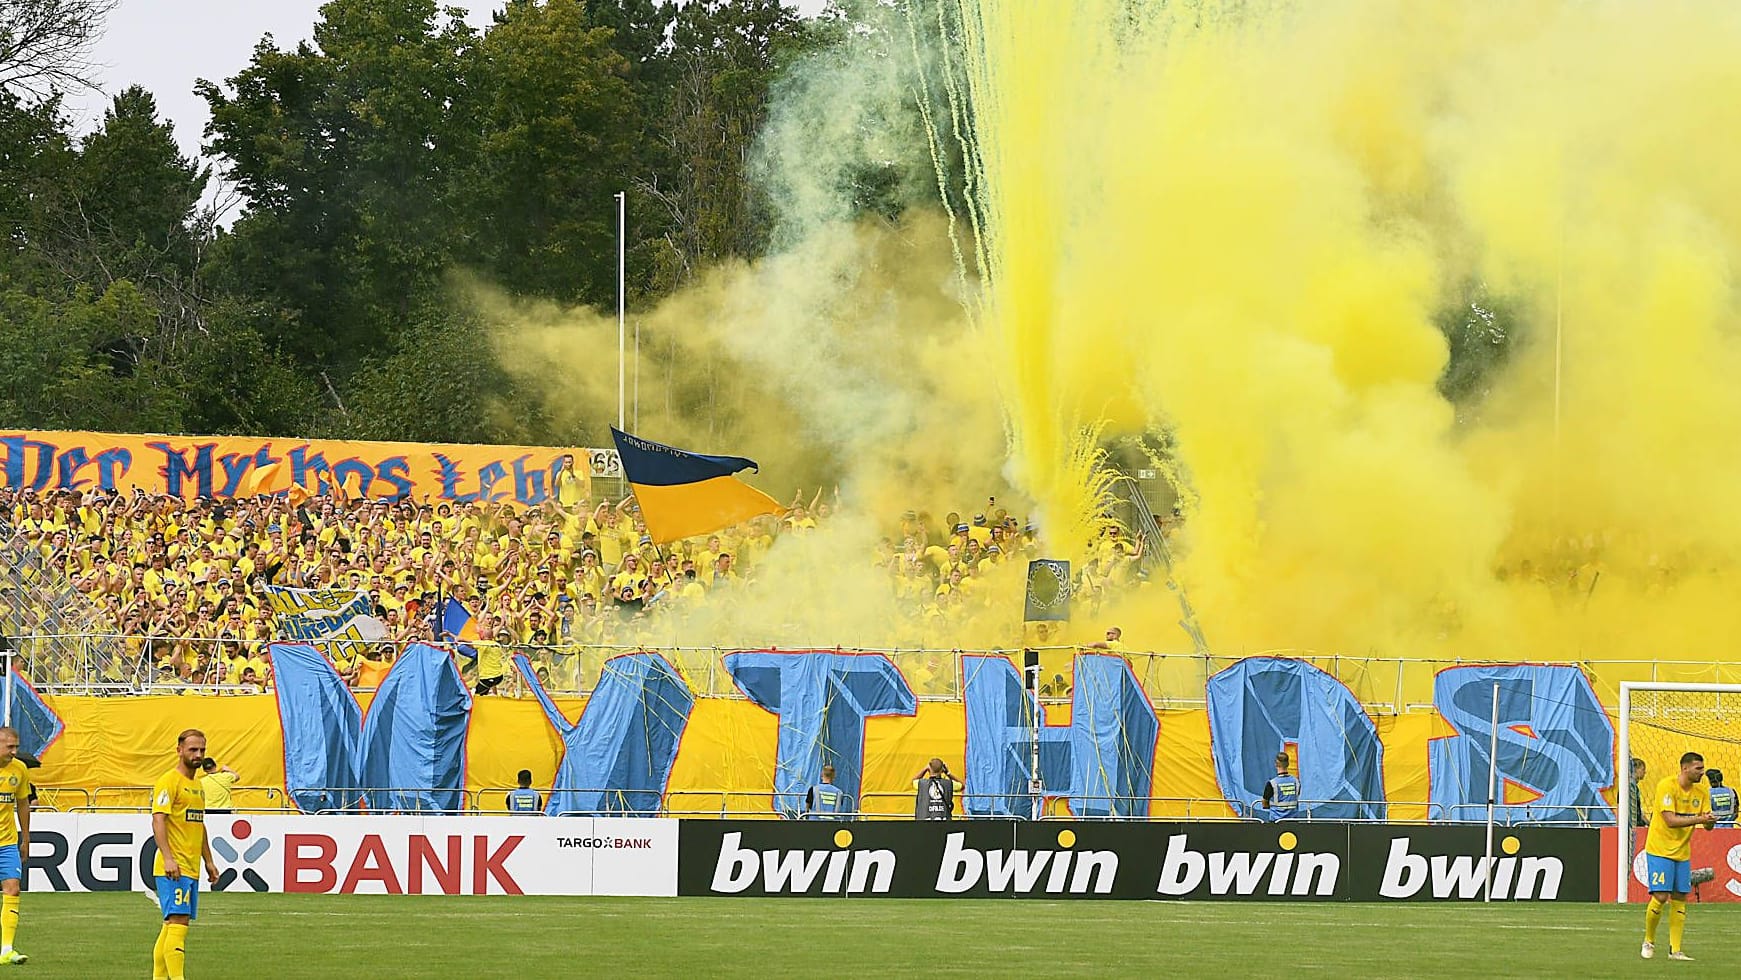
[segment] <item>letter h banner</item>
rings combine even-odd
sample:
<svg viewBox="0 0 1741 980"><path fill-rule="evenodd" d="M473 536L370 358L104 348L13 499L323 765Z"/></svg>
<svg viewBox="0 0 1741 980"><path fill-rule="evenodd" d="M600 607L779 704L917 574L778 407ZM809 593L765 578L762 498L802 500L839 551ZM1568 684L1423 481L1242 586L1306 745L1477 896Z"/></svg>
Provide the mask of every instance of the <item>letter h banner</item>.
<svg viewBox="0 0 1741 980"><path fill-rule="evenodd" d="M1047 797L1068 796L1072 813L1078 816L1144 816L1148 811L1159 722L1151 704L1122 656L1080 654L1075 660L1071 723L1067 726L1046 726L1042 708L1038 728L1040 775ZM1028 791L1035 707L1013 662L1002 656L963 656L966 715L966 812L975 816L1029 816L1034 802Z"/></svg>

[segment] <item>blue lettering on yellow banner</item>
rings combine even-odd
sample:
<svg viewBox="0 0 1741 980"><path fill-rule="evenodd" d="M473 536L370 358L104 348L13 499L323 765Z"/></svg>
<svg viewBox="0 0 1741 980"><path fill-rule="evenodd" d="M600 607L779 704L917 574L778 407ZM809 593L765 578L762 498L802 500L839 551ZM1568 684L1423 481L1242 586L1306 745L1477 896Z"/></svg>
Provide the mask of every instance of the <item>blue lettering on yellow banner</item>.
<svg viewBox="0 0 1741 980"><path fill-rule="evenodd" d="M612 658L605 663L601 676L578 721L570 726L551 699L523 654L513 656L514 667L538 699L548 720L563 741L564 751L545 812L552 814L656 814L660 808L695 697L672 665L656 653L637 653Z"/></svg>
<svg viewBox="0 0 1741 980"><path fill-rule="evenodd" d="M1615 812L1602 793L1614 785L1615 734L1612 723L1583 672L1575 666L1508 665L1475 665L1442 670L1435 679L1433 704L1457 735L1433 740L1429 746L1430 818L1438 820L1484 820L1488 798L1494 690L1498 684L1497 820L1504 823L1554 821L1606 824L1613 821Z"/></svg>
<svg viewBox="0 0 1741 980"><path fill-rule="evenodd" d="M875 716L914 715L918 701L905 679L888 657L824 652L780 653L746 652L727 655L722 662L740 690L755 703L779 717L774 779L775 809L791 817L803 813L805 793L819 782L823 765L835 766L835 784L855 800L861 797L865 719Z"/></svg>
<svg viewBox="0 0 1741 980"><path fill-rule="evenodd" d="M355 808L364 801L374 810L457 811L463 807L465 742L470 723L471 697L451 657L440 648L414 643L399 657L376 693L366 717L330 662L310 645L274 644L271 650L285 748L286 786L292 800L304 813Z"/></svg>
<svg viewBox="0 0 1741 980"><path fill-rule="evenodd" d="M324 440L304 442L259 440L241 437L181 438L85 432L17 432L0 435L0 473L7 488L136 490L182 497L229 497L258 490L249 479L257 470L288 460L290 482L312 493L328 493L341 483L349 495L392 499L423 494L450 502L484 501L533 506L551 499L564 454L586 462L577 469L582 477L616 472L616 458L601 450L498 446L430 445Z"/></svg>
<svg viewBox="0 0 1741 980"><path fill-rule="evenodd" d="M1238 812L1247 812L1262 795L1264 786L1276 775L1275 756L1287 745L1296 744L1303 803L1298 812L1320 819L1385 820L1387 811L1383 782L1383 749L1374 723L1349 689L1334 677L1305 661L1257 656L1239 661L1210 677L1206 691L1215 772L1225 800Z"/></svg>
<svg viewBox="0 0 1741 980"><path fill-rule="evenodd" d="M1159 721L1150 702L1122 656L1080 655L1075 660L1071 723L1067 726L1047 726L1042 708L1038 733L1041 778L1047 797L1068 796L1072 813L1081 816L1146 816L1152 787ZM1002 656L965 656L963 662L966 721L966 777L972 791L964 801L964 810L971 815L1028 816L1032 811L1032 796L1028 793L1035 705L1012 661Z"/></svg>

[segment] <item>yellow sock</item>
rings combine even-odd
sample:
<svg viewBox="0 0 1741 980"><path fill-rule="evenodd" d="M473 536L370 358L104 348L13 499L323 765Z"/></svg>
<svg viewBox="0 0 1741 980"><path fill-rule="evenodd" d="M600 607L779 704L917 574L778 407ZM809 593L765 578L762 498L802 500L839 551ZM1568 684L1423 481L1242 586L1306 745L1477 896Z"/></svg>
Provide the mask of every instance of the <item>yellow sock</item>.
<svg viewBox="0 0 1741 980"><path fill-rule="evenodd" d="M165 939L164 960L170 980L180 980L184 977L185 965L185 949L188 926L170 923L164 927Z"/></svg>
<svg viewBox="0 0 1741 980"><path fill-rule="evenodd" d="M7 895L0 898L0 949L10 950L13 946L19 922L20 896Z"/></svg>
<svg viewBox="0 0 1741 980"><path fill-rule="evenodd" d="M1664 903L1660 900L1653 897L1650 901L1647 908L1645 937L1645 941L1654 944L1657 936L1659 923L1663 913Z"/></svg>
<svg viewBox="0 0 1741 980"><path fill-rule="evenodd" d="M153 980L167 980L168 974L164 956L165 948L165 940L169 924L165 923L161 926L153 951Z"/></svg>
<svg viewBox="0 0 1741 980"><path fill-rule="evenodd" d="M1669 903L1670 937L1671 952L1677 952L1681 951L1687 912L1687 903L1683 900L1675 900L1671 899Z"/></svg>

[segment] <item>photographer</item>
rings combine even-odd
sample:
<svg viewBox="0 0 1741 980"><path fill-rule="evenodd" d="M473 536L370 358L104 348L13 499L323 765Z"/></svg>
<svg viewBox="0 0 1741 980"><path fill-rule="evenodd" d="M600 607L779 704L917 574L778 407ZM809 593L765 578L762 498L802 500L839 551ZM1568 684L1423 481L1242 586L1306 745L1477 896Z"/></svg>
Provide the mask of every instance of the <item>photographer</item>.
<svg viewBox="0 0 1741 980"><path fill-rule="evenodd" d="M962 790L963 784L954 778L941 758L933 758L926 767L914 778L915 796L915 820L952 820L955 795Z"/></svg>

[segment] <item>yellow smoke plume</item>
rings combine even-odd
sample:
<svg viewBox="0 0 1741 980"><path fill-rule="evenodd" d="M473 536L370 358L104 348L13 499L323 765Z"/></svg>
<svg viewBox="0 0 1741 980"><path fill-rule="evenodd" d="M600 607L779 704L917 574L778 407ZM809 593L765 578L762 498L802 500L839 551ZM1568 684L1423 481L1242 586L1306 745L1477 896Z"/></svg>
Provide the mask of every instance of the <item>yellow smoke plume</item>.
<svg viewBox="0 0 1741 980"><path fill-rule="evenodd" d="M985 230L981 319L998 353L1013 444L1012 478L1047 514L1084 505L1065 467L1095 423L1111 432L1170 429L1190 502L1179 571L1212 645L1224 653L1276 648L1424 656L1719 659L1741 632L1736 443L1741 436L1736 268L1741 212L1732 177L1741 152L1741 8L1722 2L1327 0L1302 4L961 1L960 18ZM1449 355L1436 319L1475 280L1518 310L1510 358L1462 419L1436 387ZM1115 614L1142 624L1136 643L1185 648L1171 600L1148 592Z"/></svg>

